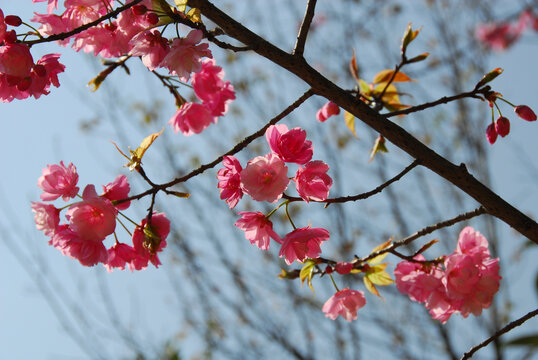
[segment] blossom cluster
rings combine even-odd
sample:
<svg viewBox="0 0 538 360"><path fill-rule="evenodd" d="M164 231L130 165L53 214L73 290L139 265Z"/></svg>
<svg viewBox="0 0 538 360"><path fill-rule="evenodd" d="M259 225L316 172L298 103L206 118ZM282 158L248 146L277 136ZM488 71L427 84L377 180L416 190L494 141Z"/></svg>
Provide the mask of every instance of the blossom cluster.
<svg viewBox="0 0 538 360"><path fill-rule="evenodd" d="M471 227L465 227L460 233L457 246L454 252L444 258L443 266L427 262L422 255L417 255L413 261L404 261L399 263L394 271L398 290L403 293L408 295L411 300L423 303L434 319L439 320L444 323L455 313L459 313L465 318L471 313L476 316L480 315L483 309L487 309L491 305L494 294L499 290L499 258L492 259L489 252L487 239Z"/></svg>
<svg viewBox="0 0 538 360"><path fill-rule="evenodd" d="M64 71L65 67L58 61L60 54L46 54L35 63L28 45L18 42L16 33L13 29L8 31L8 26L19 27L22 23L21 19L17 16L13 15L4 16L3 12L0 8L0 102L10 102L15 99L25 99L32 96L37 99L42 95L48 94L51 85L59 87L58 74Z"/></svg>
<svg viewBox="0 0 538 360"><path fill-rule="evenodd" d="M143 219L132 234L132 246L118 241L115 233L117 218L120 211L130 207L130 201L116 202L128 197L130 187L126 177L122 175L103 187L103 193L99 196L93 184L88 184L79 196L78 174L75 166L71 163L66 166L62 163L50 165L43 169L42 175L38 180L38 186L43 191L40 197L42 201L51 202L61 197L66 202L80 196L83 200L58 208L48 203L32 202L32 210L35 214L34 219L37 228L50 238L49 243L65 255L78 260L83 266L93 266L101 262L110 271L114 268L125 269L126 263L131 271L145 269L150 261L157 267L161 264L157 255L166 245L166 238L170 230L170 222L163 213L153 213L149 224L147 219ZM116 238L115 244L107 249L103 242L112 233ZM65 223L60 224L60 212L66 208Z"/></svg>
<svg viewBox="0 0 538 360"><path fill-rule="evenodd" d="M492 145L496 142L498 136L504 137L508 135L510 131L510 123L509 119L501 115L495 121L492 117L492 121L486 129L486 137L489 143ZM519 105L514 107L514 111L518 117L524 120L531 122L537 120L537 116L531 108L526 105ZM492 102L489 106L493 106ZM495 100L491 101L495 103ZM505 100L499 97L500 99Z"/></svg>
<svg viewBox="0 0 538 360"><path fill-rule="evenodd" d="M524 10L515 22L507 22L495 23L479 24L476 28L475 35L478 40L490 48L498 51L505 50L516 42L521 36L526 29L533 29L534 31L538 31L538 15L534 14L531 10Z"/></svg>

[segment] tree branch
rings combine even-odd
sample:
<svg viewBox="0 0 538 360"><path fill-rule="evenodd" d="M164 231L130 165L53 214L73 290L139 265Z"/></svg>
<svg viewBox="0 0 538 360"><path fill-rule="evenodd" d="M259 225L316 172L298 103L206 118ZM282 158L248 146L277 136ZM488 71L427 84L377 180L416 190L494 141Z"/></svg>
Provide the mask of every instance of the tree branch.
<svg viewBox="0 0 538 360"><path fill-rule="evenodd" d="M293 51L293 55L302 56L304 52L304 48L309 30L311 24L315 13L315 7L318 0L308 0L306 11L298 34L296 43Z"/></svg>
<svg viewBox="0 0 538 360"><path fill-rule="evenodd" d="M189 5L200 9L203 14L226 32L230 36L252 48L255 52L294 74L308 84L315 93L329 99L355 116L381 134L387 139L416 159L420 160L422 165L428 168L453 184L473 198L485 208L487 212L503 221L538 245L538 224L533 220L507 202L471 175L463 164L459 166L452 163L425 145L402 128L376 112L363 103L359 101L351 94L333 83L318 72L307 63L303 57L295 56L283 51L251 31L206 0L188 0Z"/></svg>
<svg viewBox="0 0 538 360"><path fill-rule="evenodd" d="M521 325L525 322L538 314L538 309L535 309L522 317L518 319L511 322L501 329L496 332L489 338L472 348L461 357L460 360L464 360L468 359L478 350L486 346L493 341L498 338L502 335L517 327Z"/></svg>

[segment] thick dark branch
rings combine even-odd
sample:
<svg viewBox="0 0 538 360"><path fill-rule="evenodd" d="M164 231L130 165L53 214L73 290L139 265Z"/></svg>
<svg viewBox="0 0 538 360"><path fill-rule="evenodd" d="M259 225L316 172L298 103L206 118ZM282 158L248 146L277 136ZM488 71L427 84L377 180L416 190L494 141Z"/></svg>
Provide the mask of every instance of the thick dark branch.
<svg viewBox="0 0 538 360"><path fill-rule="evenodd" d="M311 24L315 13L315 7L318 0L308 0L306 11L299 31L293 53L295 55L302 56L304 52L304 48L309 30Z"/></svg>
<svg viewBox="0 0 538 360"><path fill-rule="evenodd" d="M387 139L416 159L420 160L421 164L453 184L473 198L485 208L488 213L502 220L538 245L538 224L533 220L514 207L473 177L467 170L465 166L457 166L435 152L385 116L379 114L357 99L347 91L337 86L314 69L301 57L292 55L276 47L248 29L230 17L207 0L189 0L189 5L200 9L202 14L218 25L230 36L252 48L255 52L294 74L309 85L315 93L329 99L355 116L381 134Z"/></svg>
<svg viewBox="0 0 538 360"><path fill-rule="evenodd" d="M205 164L183 176L164 184L158 185L144 192L116 202L117 203L121 203L127 201L140 199L144 197L166 189L172 186L186 181L221 163L224 157L236 154L243 149L254 140L264 135L268 127L277 123L292 112L314 94L311 89L307 91L292 104L285 109L279 114L273 118L263 127L254 133L248 136L230 150L209 163Z"/></svg>
<svg viewBox="0 0 538 360"><path fill-rule="evenodd" d="M420 111L443 104L458 100L465 98L471 97L481 99L477 94L490 90L490 86L486 86L486 87L476 90L471 91L448 97L443 97L435 101L426 103L416 106L405 109L392 112L383 115L387 117L387 118L399 115L403 115Z"/></svg>
<svg viewBox="0 0 538 360"><path fill-rule="evenodd" d="M40 43L43 43L66 39L72 36L82 32L90 28L98 25L102 22L112 18L114 18L124 11L141 2L143 0L133 0L133 1L120 7L112 11L92 22L85 24L70 31L62 33L51 35L47 37L25 42L29 46Z"/></svg>
<svg viewBox="0 0 538 360"><path fill-rule="evenodd" d="M408 166L398 174L392 178L370 191L363 193L351 196L340 197L328 199L324 201L319 201L322 203L326 203L327 205L333 203L343 203L353 201L363 200L368 198L383 191L387 187L393 183L399 180L414 168L420 164L420 160L416 160ZM293 197L285 195L286 196L282 196L287 199L291 202L298 201L302 201L303 199L299 197ZM316 202L315 200L311 202Z"/></svg>
<svg viewBox="0 0 538 360"><path fill-rule="evenodd" d="M521 325L525 322L538 314L538 309L535 309L522 317L518 319L511 322L501 329L495 333L489 338L472 348L467 352L463 354L463 356L459 359L462 360L468 359L478 350L486 346L493 341L498 338L502 335Z"/></svg>
<svg viewBox="0 0 538 360"><path fill-rule="evenodd" d="M364 262L384 253L391 252L397 248L401 246L406 245L419 238L435 231L442 228L454 225L455 224L472 218L486 213L486 210L482 206L474 210L457 216L451 219L426 227L415 233L401 240L394 242L386 248L370 254L367 257L359 259Z"/></svg>

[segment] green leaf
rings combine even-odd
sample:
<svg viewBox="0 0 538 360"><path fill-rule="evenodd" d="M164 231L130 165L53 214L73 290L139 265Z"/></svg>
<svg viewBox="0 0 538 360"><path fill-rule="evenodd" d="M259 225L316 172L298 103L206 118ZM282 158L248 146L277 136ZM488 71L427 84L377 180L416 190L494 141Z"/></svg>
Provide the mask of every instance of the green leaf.
<svg viewBox="0 0 538 360"><path fill-rule="evenodd" d="M303 285L305 278L307 281L307 283L312 292L315 294L311 281L314 273L315 267L318 263L319 261L315 259L310 259L306 260L300 272L299 276L301 281L301 285Z"/></svg>
<svg viewBox="0 0 538 360"><path fill-rule="evenodd" d="M385 140L383 136L379 135L374 144L373 148L371 149L370 158L369 162L372 162L375 156L378 152L383 152L387 153L389 151L388 150L385 145Z"/></svg>
<svg viewBox="0 0 538 360"><path fill-rule="evenodd" d="M354 115L346 111L344 111L344 118L346 126L348 127L355 137L357 137L355 129L355 119Z"/></svg>
<svg viewBox="0 0 538 360"><path fill-rule="evenodd" d="M409 23L402 39L401 48L402 53L405 53L408 45L414 40L421 30L422 29L420 29L413 31L411 25L411 23Z"/></svg>
<svg viewBox="0 0 538 360"><path fill-rule="evenodd" d="M497 68L484 75L483 77L477 84L475 88L478 89L495 79L498 76L504 71L502 68Z"/></svg>
<svg viewBox="0 0 538 360"><path fill-rule="evenodd" d="M358 81L361 94L369 96L371 94L371 90L370 87L367 82L361 79L358 80L360 81Z"/></svg>
<svg viewBox="0 0 538 360"><path fill-rule="evenodd" d="M532 347L530 348L538 347L538 334L531 334L533 335L522 336L514 339L507 342L503 343L504 346L523 346Z"/></svg>

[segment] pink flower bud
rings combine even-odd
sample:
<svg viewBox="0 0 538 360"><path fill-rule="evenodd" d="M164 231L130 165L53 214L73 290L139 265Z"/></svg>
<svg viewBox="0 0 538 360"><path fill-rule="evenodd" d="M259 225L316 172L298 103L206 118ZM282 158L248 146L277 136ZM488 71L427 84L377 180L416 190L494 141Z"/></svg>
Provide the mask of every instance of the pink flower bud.
<svg viewBox="0 0 538 360"><path fill-rule="evenodd" d="M7 15L4 20L7 25L10 25L16 27L20 26L22 23L22 21L20 17L15 15Z"/></svg>
<svg viewBox="0 0 538 360"><path fill-rule="evenodd" d="M537 120L537 116L531 108L525 105L519 105L514 108L514 110L519 117L527 121L535 121Z"/></svg>
<svg viewBox="0 0 538 360"><path fill-rule="evenodd" d="M496 120L495 125L495 130L500 137L505 137L510 131L510 123L508 118L504 117L500 117Z"/></svg>
<svg viewBox="0 0 538 360"><path fill-rule="evenodd" d="M334 115L338 115L340 112L340 108L334 103L330 101L329 100L322 108L317 111L316 117L318 121L323 122L327 120L330 117Z"/></svg>
<svg viewBox="0 0 538 360"><path fill-rule="evenodd" d="M146 14L146 21L147 21L152 25L154 25L158 23L159 22L159 18L157 14L153 12L150 12Z"/></svg>
<svg viewBox="0 0 538 360"><path fill-rule="evenodd" d="M486 137L488 141L490 144L494 144L496 140L498 135L495 128L495 126L493 123L489 125L486 130Z"/></svg>
<svg viewBox="0 0 538 360"><path fill-rule="evenodd" d="M142 15L146 13L148 9L147 8L146 6L142 4L139 4L132 7L132 10L135 15Z"/></svg>

